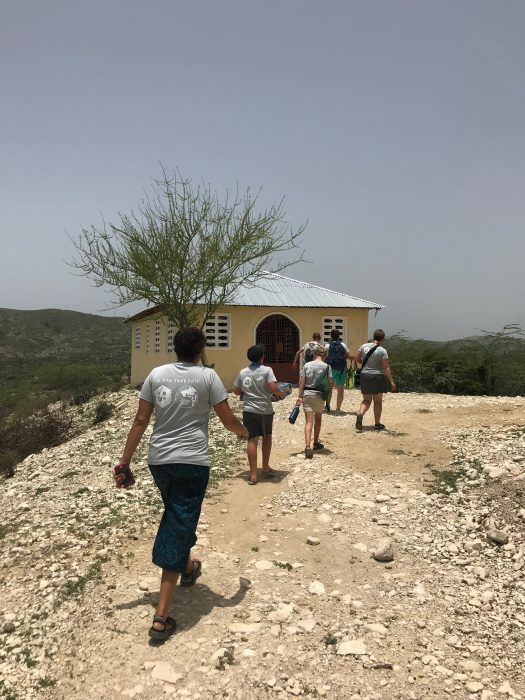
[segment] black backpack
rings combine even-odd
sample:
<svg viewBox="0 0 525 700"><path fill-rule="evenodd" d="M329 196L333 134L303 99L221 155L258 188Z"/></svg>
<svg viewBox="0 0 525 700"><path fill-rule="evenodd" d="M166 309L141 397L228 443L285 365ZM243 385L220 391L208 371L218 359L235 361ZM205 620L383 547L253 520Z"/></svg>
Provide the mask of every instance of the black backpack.
<svg viewBox="0 0 525 700"><path fill-rule="evenodd" d="M341 341L337 340L330 343L328 351L327 364L333 368L331 369L341 370L347 368L346 362L346 358L347 352L344 347Z"/></svg>
<svg viewBox="0 0 525 700"><path fill-rule="evenodd" d="M308 362L313 361L315 357L314 353L314 349L318 346L318 342L310 341L305 349L304 356L304 363Z"/></svg>

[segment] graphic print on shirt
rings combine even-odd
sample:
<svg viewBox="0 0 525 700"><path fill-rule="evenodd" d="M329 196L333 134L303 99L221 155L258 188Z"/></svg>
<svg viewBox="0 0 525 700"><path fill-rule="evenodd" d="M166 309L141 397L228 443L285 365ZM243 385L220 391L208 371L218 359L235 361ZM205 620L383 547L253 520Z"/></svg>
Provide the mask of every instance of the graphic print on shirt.
<svg viewBox="0 0 525 700"><path fill-rule="evenodd" d="M314 369L310 368L306 368L305 371L305 384L310 384L314 378L316 373Z"/></svg>
<svg viewBox="0 0 525 700"><path fill-rule="evenodd" d="M170 405L173 399L173 391L166 386L162 385L155 389L154 393L157 403L160 408L164 408Z"/></svg>
<svg viewBox="0 0 525 700"><path fill-rule="evenodd" d="M248 376L245 376L242 380L242 384L245 389L247 389L251 387L252 383L252 378Z"/></svg>
<svg viewBox="0 0 525 700"><path fill-rule="evenodd" d="M195 406L198 400L198 393L194 386L188 386L188 387L180 389L177 393L175 401L182 406L187 408L191 408Z"/></svg>

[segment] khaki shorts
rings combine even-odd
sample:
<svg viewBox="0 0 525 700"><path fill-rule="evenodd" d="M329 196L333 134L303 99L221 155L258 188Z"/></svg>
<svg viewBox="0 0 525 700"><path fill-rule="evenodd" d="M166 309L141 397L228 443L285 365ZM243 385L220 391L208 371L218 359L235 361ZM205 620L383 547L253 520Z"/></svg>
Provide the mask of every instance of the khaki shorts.
<svg viewBox="0 0 525 700"><path fill-rule="evenodd" d="M305 395L304 394L302 403L304 411L307 412L311 412L322 413L324 409L324 401L321 393L317 393L313 394Z"/></svg>

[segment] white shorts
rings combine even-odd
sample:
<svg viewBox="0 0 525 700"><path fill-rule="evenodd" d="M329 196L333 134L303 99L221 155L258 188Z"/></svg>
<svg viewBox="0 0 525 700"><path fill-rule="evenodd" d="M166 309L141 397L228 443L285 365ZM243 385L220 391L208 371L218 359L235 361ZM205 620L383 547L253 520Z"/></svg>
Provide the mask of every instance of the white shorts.
<svg viewBox="0 0 525 700"><path fill-rule="evenodd" d="M324 401L321 393L317 393L313 394L305 395L304 394L302 403L303 407L305 413L310 412L322 413L324 409Z"/></svg>

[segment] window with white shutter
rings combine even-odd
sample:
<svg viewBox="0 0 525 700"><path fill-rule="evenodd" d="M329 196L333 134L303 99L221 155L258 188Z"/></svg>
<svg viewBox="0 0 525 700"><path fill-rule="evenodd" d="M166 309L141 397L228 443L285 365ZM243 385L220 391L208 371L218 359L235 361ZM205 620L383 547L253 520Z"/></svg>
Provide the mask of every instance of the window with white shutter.
<svg viewBox="0 0 525 700"><path fill-rule="evenodd" d="M175 333L175 324L171 321L167 321L167 353L174 352L173 340Z"/></svg>
<svg viewBox="0 0 525 700"><path fill-rule="evenodd" d="M230 318L230 314L215 314L207 320L203 329L206 337L206 347L218 349L230 349L231 323Z"/></svg>
<svg viewBox="0 0 525 700"><path fill-rule="evenodd" d="M331 340L331 336L330 334L332 329L337 329L340 333L340 339L342 342L346 342L346 317L337 316L333 316L329 317L323 317L323 329L322 331L323 341L328 344Z"/></svg>
<svg viewBox="0 0 525 700"><path fill-rule="evenodd" d="M155 322L155 328L154 349L155 353L160 353L160 341L161 327L161 323L160 319L156 319Z"/></svg>

